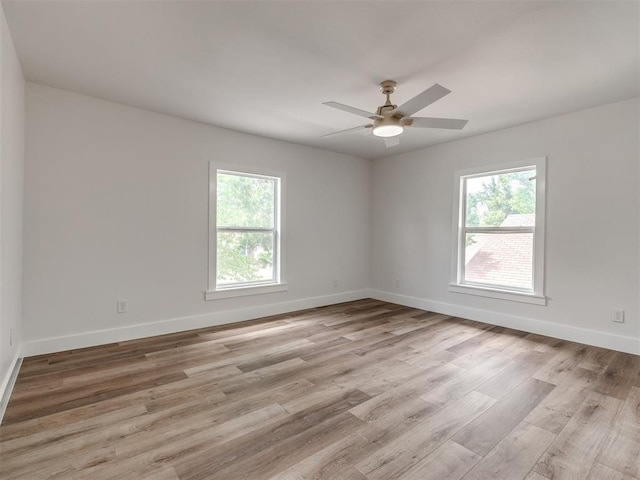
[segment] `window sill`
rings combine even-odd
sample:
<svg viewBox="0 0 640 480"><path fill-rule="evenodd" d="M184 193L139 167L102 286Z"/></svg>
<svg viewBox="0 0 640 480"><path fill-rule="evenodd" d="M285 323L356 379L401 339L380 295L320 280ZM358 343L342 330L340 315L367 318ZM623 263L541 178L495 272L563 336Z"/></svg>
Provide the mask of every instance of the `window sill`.
<svg viewBox="0 0 640 480"><path fill-rule="evenodd" d="M245 286L209 291L205 292L205 300L216 300L220 299L254 295L271 293L284 291L288 291L288 285L285 283L279 283L277 284Z"/></svg>
<svg viewBox="0 0 640 480"><path fill-rule="evenodd" d="M540 305L547 305L547 297L537 295L482 287L456 284L449 284L449 292L473 295L511 301Z"/></svg>

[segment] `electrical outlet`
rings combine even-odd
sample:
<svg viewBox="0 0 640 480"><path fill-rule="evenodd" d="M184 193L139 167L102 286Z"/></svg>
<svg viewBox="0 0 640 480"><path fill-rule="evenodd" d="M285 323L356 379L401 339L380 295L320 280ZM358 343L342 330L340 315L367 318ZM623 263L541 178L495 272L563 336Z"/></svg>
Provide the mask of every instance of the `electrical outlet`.
<svg viewBox="0 0 640 480"><path fill-rule="evenodd" d="M117 300L117 313L120 314L126 313L128 308L127 301L125 300Z"/></svg>
<svg viewBox="0 0 640 480"><path fill-rule="evenodd" d="M622 310L614 310L612 314L612 322L619 323L624 323L625 321L624 315L626 311Z"/></svg>
<svg viewBox="0 0 640 480"><path fill-rule="evenodd" d="M397 279L395 281L395 288L400 288L400 281L401 280Z"/></svg>
<svg viewBox="0 0 640 480"><path fill-rule="evenodd" d="M11 347L14 343L15 339L15 330L14 328L10 328L9 337L9 344Z"/></svg>
<svg viewBox="0 0 640 480"><path fill-rule="evenodd" d="M339 286L339 281L336 279L334 279L333 282L333 286L334 288L338 288Z"/></svg>

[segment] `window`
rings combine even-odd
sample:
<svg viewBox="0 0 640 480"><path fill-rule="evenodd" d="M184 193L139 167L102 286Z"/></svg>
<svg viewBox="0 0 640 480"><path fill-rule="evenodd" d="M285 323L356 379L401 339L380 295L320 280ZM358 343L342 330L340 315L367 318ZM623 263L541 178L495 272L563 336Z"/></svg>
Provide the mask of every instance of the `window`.
<svg viewBox="0 0 640 480"><path fill-rule="evenodd" d="M544 245L545 157L521 162L460 172L456 172L456 198L454 226L454 248L451 291L538 304L547 304L544 295Z"/></svg>
<svg viewBox="0 0 640 480"><path fill-rule="evenodd" d="M205 298L211 299L286 290L286 286L283 282L281 247L281 190L282 176L219 169L211 166L210 173L210 257L209 289Z"/></svg>

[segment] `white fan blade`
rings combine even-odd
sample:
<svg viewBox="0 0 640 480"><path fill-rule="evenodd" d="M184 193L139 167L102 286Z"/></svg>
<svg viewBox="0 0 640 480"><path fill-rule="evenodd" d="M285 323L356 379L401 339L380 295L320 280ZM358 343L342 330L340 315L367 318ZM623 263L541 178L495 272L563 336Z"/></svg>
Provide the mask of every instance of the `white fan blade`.
<svg viewBox="0 0 640 480"><path fill-rule="evenodd" d="M323 102L323 104L331 107L351 113L360 116L373 119L378 118L382 118L382 117L373 113L369 112L353 107L336 102L330 101L332 102Z"/></svg>
<svg viewBox="0 0 640 480"><path fill-rule="evenodd" d="M383 137L384 142L386 147L389 148L399 145L399 134L398 136L388 137Z"/></svg>
<svg viewBox="0 0 640 480"><path fill-rule="evenodd" d="M405 120L405 124L412 127L427 128L457 129L462 129L467 124L468 120L440 118L418 117L413 117Z"/></svg>
<svg viewBox="0 0 640 480"><path fill-rule="evenodd" d="M365 129L369 129L374 126L372 124L368 124L368 125L359 126L339 131L338 131L323 135L322 136L321 138L328 137L348 132Z"/></svg>
<svg viewBox="0 0 640 480"><path fill-rule="evenodd" d="M435 84L406 102L394 110L394 112L400 112L407 116L409 116L419 111L443 97L452 92L439 84Z"/></svg>

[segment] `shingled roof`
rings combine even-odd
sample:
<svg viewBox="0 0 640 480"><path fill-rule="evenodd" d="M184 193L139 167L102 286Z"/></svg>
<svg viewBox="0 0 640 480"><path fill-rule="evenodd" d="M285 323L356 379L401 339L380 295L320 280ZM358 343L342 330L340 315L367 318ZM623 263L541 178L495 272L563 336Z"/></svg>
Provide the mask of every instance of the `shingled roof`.
<svg viewBox="0 0 640 480"><path fill-rule="evenodd" d="M468 246L465 269L465 280L470 282L524 288L532 288L532 279L533 233L497 233L495 234L473 234L474 245ZM500 226L535 226L535 214L511 214L502 222Z"/></svg>

